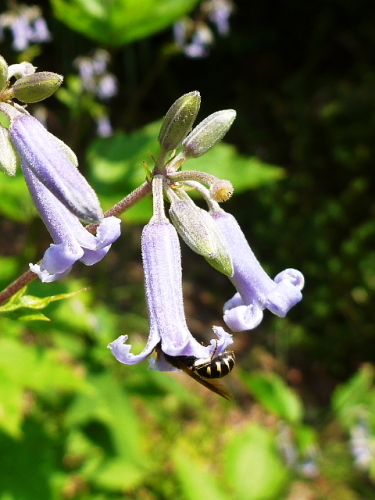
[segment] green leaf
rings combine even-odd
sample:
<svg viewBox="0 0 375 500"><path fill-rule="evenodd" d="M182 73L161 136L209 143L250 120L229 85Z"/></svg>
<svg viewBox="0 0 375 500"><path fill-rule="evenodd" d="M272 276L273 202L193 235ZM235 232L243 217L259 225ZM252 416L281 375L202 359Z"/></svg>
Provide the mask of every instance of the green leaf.
<svg viewBox="0 0 375 500"><path fill-rule="evenodd" d="M248 428L233 436L232 440L228 444L225 451L225 460L226 466L225 470L228 483L236 493L236 498L240 500L244 499L259 500L272 500L283 498L281 494L286 485L289 475L286 467L281 460L275 446L275 435L270 431L255 423L251 423Z"/></svg>
<svg viewBox="0 0 375 500"><path fill-rule="evenodd" d="M212 500L230 500L230 497L224 494L221 486L217 479L207 467L202 460L189 456L190 454L184 449L177 445L173 451L172 458L181 487L184 494L183 498L187 500L207 499Z"/></svg>
<svg viewBox="0 0 375 500"><path fill-rule="evenodd" d="M375 370L373 366L369 364L364 364L354 376L347 382L343 385L339 386L335 391L332 398L332 406L345 426L349 427L357 422L358 418L367 406L372 406L370 413L373 413L375 406L375 390L374 386L375 374Z"/></svg>
<svg viewBox="0 0 375 500"><path fill-rule="evenodd" d="M111 46L121 46L130 42L141 39L166 28L188 13L197 4L198 0L103 0L51 0L55 15L58 19L66 24L72 29L83 34L97 42Z"/></svg>
<svg viewBox="0 0 375 500"><path fill-rule="evenodd" d="M37 213L19 168L17 175L14 177L9 177L0 173L0 214L1 214L8 218L18 222L29 222L35 217Z"/></svg>
<svg viewBox="0 0 375 500"><path fill-rule="evenodd" d="M57 392L87 391L89 387L79 374L75 372L70 365L66 364L60 359L62 353L51 349L47 351L40 351L35 345L22 343L14 339L0 338L0 426L3 430L12 435L19 435L21 425L24 419L23 396L25 389L32 390L39 394L46 395Z"/></svg>
<svg viewBox="0 0 375 500"><path fill-rule="evenodd" d="M55 481L60 477L66 477L64 471L59 469L61 458L59 454L61 449L60 444L54 437L56 433L48 432L44 424L39 423L29 418L23 427L23 436L16 439L10 436L0 433L0 496L1 500L30 500L43 499L48 500L58 497L53 492Z"/></svg>
<svg viewBox="0 0 375 500"><path fill-rule="evenodd" d="M242 378L244 382L250 390L255 399L259 402L269 411L293 424L299 423L303 415L303 406L299 398L293 390L289 388L282 378L275 373L254 372L250 374L243 373Z"/></svg>
<svg viewBox="0 0 375 500"><path fill-rule="evenodd" d="M21 387L11 379L5 371L0 367L0 428L6 433L16 438L21 436L21 426L23 419L24 410L23 409L23 391Z"/></svg>
<svg viewBox="0 0 375 500"><path fill-rule="evenodd" d="M144 445L139 417L135 411L128 396L114 377L110 374L106 374L93 376L89 379L93 389L90 393L81 394L71 407L68 413L66 423L68 426L79 425L95 420L99 421L109 427L111 433L113 446L118 455L135 464L145 464Z"/></svg>
<svg viewBox="0 0 375 500"><path fill-rule="evenodd" d="M62 300L69 298L77 294L87 290L87 288L82 289L74 292L50 296L41 298L29 295L24 295L27 287L25 287L11 297L8 302L1 306L0 307L0 314L12 312L22 308L23 309L43 309L48 306L52 302ZM43 314L39 315L40 319L45 320L49 320ZM38 315L29 315L31 319L31 317L37 318Z"/></svg>

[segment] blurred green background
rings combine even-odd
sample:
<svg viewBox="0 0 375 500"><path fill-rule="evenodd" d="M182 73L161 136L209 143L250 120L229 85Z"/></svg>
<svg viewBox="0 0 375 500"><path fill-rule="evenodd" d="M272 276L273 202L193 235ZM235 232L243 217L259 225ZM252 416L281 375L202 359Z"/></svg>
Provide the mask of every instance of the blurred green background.
<svg viewBox="0 0 375 500"><path fill-rule="evenodd" d="M303 301L282 320L267 314L257 330L235 334L236 369L225 381L235 400L227 403L184 375L149 371L146 363L133 366L120 365L105 346L121 334L128 334L135 351L140 352L147 338L148 328L140 253L140 232L150 216L150 199L123 215L123 233L106 258L91 269L78 263L69 277L55 284L32 283L26 293L39 298L89 289L47 306L36 322L35 310L3 311L0 320L0 500L139 500L354 500L375 498L375 310L375 170L373 166L375 113L375 13L372 1L267 2L238 0L233 4L229 33L222 37L207 16L203 3L191 0L55 0L37 2L52 34L52 41L14 51L10 30L5 29L0 51L9 64L28 60L40 69L64 74L65 82L54 98L28 107L31 113L46 120L49 130L70 145L79 157L80 167L97 191L105 210L144 181L143 160L153 165L148 151L158 154L157 136L162 116L181 94L199 89L203 100L198 120L219 109L234 108L238 117L222 144L189 166L232 180L236 193L224 208L236 216L261 263L272 277L289 266L301 270L307 278ZM29 199L21 174L13 178L0 176L0 284L5 287L42 256L51 240ZM222 326L222 305L235 291L228 280L183 246L185 308L190 329L199 340L208 341L213 324ZM118 78L118 94L105 101L83 87L74 60L91 55L99 47L111 54L107 70ZM193 30L211 29L213 41L205 58L189 58L173 39L173 24L188 16ZM96 121L109 116L114 132L110 137L97 137Z"/></svg>

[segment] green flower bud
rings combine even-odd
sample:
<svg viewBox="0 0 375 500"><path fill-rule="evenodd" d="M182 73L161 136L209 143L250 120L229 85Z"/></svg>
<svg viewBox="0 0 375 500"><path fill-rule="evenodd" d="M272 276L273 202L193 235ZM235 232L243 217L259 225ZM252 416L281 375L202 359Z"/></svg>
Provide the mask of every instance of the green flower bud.
<svg viewBox="0 0 375 500"><path fill-rule="evenodd" d="M201 255L216 269L228 276L232 276L234 271L232 260L226 243L221 233L217 227L209 213L198 207L190 200L179 200L172 201L169 213L172 222L181 237L190 248L195 252Z"/></svg>
<svg viewBox="0 0 375 500"><path fill-rule="evenodd" d="M4 58L0 55L0 92L4 90L6 87L8 79L8 66Z"/></svg>
<svg viewBox="0 0 375 500"><path fill-rule="evenodd" d="M213 113L195 127L182 143L183 147L182 154L186 159L200 157L213 147L218 142L222 139L232 124L236 116L236 112L230 109L228 110L224 110Z"/></svg>
<svg viewBox="0 0 375 500"><path fill-rule="evenodd" d="M10 176L14 176L16 172L16 169L18 161L18 157L15 149L12 143L8 129L0 125L0 149L1 153L0 158L0 170Z"/></svg>
<svg viewBox="0 0 375 500"><path fill-rule="evenodd" d="M191 130L199 110L201 98L198 91L194 91L184 95L175 101L168 111L164 118L159 135L158 140L161 145L166 151L170 151L174 150L180 146L183 140Z"/></svg>
<svg viewBox="0 0 375 500"><path fill-rule="evenodd" d="M41 101L51 96L60 86L63 80L63 76L49 72L38 72L18 79L11 88L14 96L15 97L22 102L29 103L33 103Z"/></svg>

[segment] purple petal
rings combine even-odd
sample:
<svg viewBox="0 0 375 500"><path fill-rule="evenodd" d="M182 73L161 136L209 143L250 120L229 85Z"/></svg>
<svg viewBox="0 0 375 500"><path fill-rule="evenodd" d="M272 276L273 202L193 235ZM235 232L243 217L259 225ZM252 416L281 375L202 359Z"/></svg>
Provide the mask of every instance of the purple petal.
<svg viewBox="0 0 375 500"><path fill-rule="evenodd" d="M234 273L231 280L238 292L224 307L224 321L233 331L241 331L254 328L262 321L262 310L266 308L279 317L284 317L290 309L302 299L301 289L304 283L303 276L298 270L288 269L278 274L274 281L267 275L257 260L239 226L234 217L221 210L212 215L223 234L228 245L233 259Z"/></svg>
<svg viewBox="0 0 375 500"><path fill-rule="evenodd" d="M30 264L30 270L38 275L42 282L52 282L66 276L70 271L73 265L83 254L83 250L79 247L73 252L67 243L61 243L59 244L51 244L45 253L41 263L36 265Z"/></svg>
<svg viewBox="0 0 375 500"><path fill-rule="evenodd" d="M183 304L181 262L180 247L177 233L172 224L166 221L152 221L144 227L142 235L142 254L145 276L146 297L150 322L150 332L147 344L142 353L135 355L130 352L131 346L123 343L127 340L127 336L122 336L108 346L116 358L121 362L127 364L132 364L144 360L161 341L161 350L170 356L193 356L200 359L209 357L215 352L220 355L233 341L232 336L219 327L213 327L217 339L211 341L209 346L202 346L191 334L186 323ZM158 363L154 362L154 367L159 368Z"/></svg>
<svg viewBox="0 0 375 500"><path fill-rule="evenodd" d="M228 302L224 306L224 314L223 318L228 327L233 331L238 332L252 329L259 325L263 318L263 308L259 304L255 302L249 305L240 305L233 307L227 307Z"/></svg>
<svg viewBox="0 0 375 500"><path fill-rule="evenodd" d="M13 143L21 158L22 167L24 171L28 169L56 196L62 204L76 216L86 222L98 223L104 217L96 194L74 165L62 151L54 136L47 131L40 122L30 115L22 115L14 119L9 130Z"/></svg>
<svg viewBox="0 0 375 500"><path fill-rule="evenodd" d="M71 269L71 267L67 268L63 273L51 274L46 269L42 270L40 266L41 265L35 264L36 265L30 264L29 265L30 269L33 273L37 274L39 278L43 283L47 283L56 281L68 275Z"/></svg>
<svg viewBox="0 0 375 500"><path fill-rule="evenodd" d="M26 169L24 173L27 184L36 206L46 226L55 242L46 252L40 265L31 265L30 269L38 275L43 282L55 281L67 275L75 261L80 260L87 265L92 265L101 260L108 252L112 244L120 235L120 220L115 217L109 217L103 220L97 230L97 236L90 233L83 227L81 223L36 177L31 171Z"/></svg>
<svg viewBox="0 0 375 500"><path fill-rule="evenodd" d="M145 348L140 354L136 355L130 353L131 345L126 344L128 337L127 335L123 335L119 337L114 341L107 346L110 348L113 354L119 362L126 364L135 364L143 360L151 354L154 350L156 346L160 341L160 338L157 329L152 329L149 336L148 341Z"/></svg>
<svg viewBox="0 0 375 500"><path fill-rule="evenodd" d="M182 288L181 253L177 232L170 222L151 222L144 227L142 235L142 254L145 276L146 296L151 328L157 328L162 344L162 351L171 356L194 356L198 358L205 358L210 356L214 346L202 346L191 334L187 326L184 312Z"/></svg>

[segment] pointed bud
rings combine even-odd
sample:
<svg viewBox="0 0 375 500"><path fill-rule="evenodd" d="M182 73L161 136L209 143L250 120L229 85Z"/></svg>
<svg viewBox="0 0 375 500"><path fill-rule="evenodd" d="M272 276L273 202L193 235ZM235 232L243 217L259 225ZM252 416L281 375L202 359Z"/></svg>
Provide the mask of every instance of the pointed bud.
<svg viewBox="0 0 375 500"><path fill-rule="evenodd" d="M14 176L16 172L16 169L18 161L18 157L14 147L11 141L10 135L8 129L0 125L0 149L1 153L0 158L0 170L6 174L10 176Z"/></svg>
<svg viewBox="0 0 375 500"><path fill-rule="evenodd" d="M41 101L49 97L59 88L63 81L63 77L55 73L47 72L40 72L20 78L16 81L12 87L13 96L22 102L29 103L33 103Z"/></svg>
<svg viewBox="0 0 375 500"><path fill-rule="evenodd" d="M227 246L224 239L210 215L204 210L196 206L193 202L186 200L179 200L177 201L172 201L169 213L173 224L184 241L193 251L201 255L216 269L228 276L232 276L234 271L231 257Z"/></svg>
<svg viewBox="0 0 375 500"><path fill-rule="evenodd" d="M182 155L187 159L200 157L213 147L218 142L222 139L232 124L236 116L236 112L230 109L216 112L210 115L197 126L193 130L186 138L183 143Z"/></svg>
<svg viewBox="0 0 375 500"><path fill-rule="evenodd" d="M2 92L6 87L8 79L8 66L4 58L0 55L0 92Z"/></svg>
<svg viewBox="0 0 375 500"><path fill-rule="evenodd" d="M170 108L164 118L159 135L158 140L161 145L166 151L170 151L174 150L180 146L183 140L191 130L199 110L201 98L198 91L194 91L184 95L175 101L175 102Z"/></svg>

